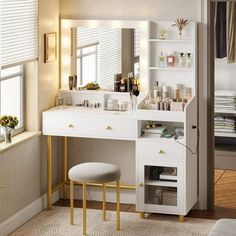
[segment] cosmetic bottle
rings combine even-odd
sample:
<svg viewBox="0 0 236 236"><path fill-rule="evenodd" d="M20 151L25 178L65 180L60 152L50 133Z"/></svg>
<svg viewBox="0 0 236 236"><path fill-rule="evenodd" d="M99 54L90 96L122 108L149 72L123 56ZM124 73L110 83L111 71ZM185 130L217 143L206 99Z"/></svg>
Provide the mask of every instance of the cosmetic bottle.
<svg viewBox="0 0 236 236"><path fill-rule="evenodd" d="M169 96L168 95L167 86L164 85L162 88L162 98L165 99Z"/></svg>
<svg viewBox="0 0 236 236"><path fill-rule="evenodd" d="M192 66L192 57L191 53L187 53L186 60L186 68L191 68Z"/></svg>
<svg viewBox="0 0 236 236"><path fill-rule="evenodd" d="M186 65L185 57L184 53L180 53L179 56L179 66L180 68L184 68Z"/></svg>
<svg viewBox="0 0 236 236"><path fill-rule="evenodd" d="M159 57L159 67L163 68L166 67L165 56L164 57L163 52L161 52L161 55Z"/></svg>
<svg viewBox="0 0 236 236"><path fill-rule="evenodd" d="M126 92L127 90L126 84L126 80L123 78L122 77L120 86L119 91L122 92Z"/></svg>
<svg viewBox="0 0 236 236"><path fill-rule="evenodd" d="M153 94L154 99L160 98L162 96L161 92L162 94L162 90L160 86L159 87L159 82L157 81L155 81L156 83L154 87Z"/></svg>
<svg viewBox="0 0 236 236"><path fill-rule="evenodd" d="M171 55L167 56L167 66L170 67L174 67L175 65L175 55L174 57L171 53Z"/></svg>

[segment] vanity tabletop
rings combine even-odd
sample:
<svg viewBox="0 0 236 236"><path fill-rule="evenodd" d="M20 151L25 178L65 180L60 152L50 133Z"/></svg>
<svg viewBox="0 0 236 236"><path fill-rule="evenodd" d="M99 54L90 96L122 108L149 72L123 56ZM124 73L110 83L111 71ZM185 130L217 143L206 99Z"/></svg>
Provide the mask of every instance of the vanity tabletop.
<svg viewBox="0 0 236 236"><path fill-rule="evenodd" d="M48 114L58 116L56 115L64 116L62 115L68 116L66 115L75 116L86 116L105 117L129 119L136 119L137 113L136 111L110 111L104 110L101 108L89 108L73 106L63 106L61 107L54 107L50 109L43 112L44 115Z"/></svg>

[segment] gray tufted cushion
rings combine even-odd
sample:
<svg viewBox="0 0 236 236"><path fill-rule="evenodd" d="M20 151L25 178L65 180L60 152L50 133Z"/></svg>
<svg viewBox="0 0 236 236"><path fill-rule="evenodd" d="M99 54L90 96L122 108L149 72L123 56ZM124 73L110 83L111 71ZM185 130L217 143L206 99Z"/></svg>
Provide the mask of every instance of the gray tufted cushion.
<svg viewBox="0 0 236 236"><path fill-rule="evenodd" d="M236 219L221 219L216 222L216 223L213 227L211 231L208 235L209 236L235 236L236 234Z"/></svg>
<svg viewBox="0 0 236 236"><path fill-rule="evenodd" d="M103 183L116 181L120 179L120 174L121 176L120 170L118 167L112 164L95 162L87 162L89 163L85 163L79 164L73 167L69 170L69 179L75 181L79 182L94 183Z"/></svg>

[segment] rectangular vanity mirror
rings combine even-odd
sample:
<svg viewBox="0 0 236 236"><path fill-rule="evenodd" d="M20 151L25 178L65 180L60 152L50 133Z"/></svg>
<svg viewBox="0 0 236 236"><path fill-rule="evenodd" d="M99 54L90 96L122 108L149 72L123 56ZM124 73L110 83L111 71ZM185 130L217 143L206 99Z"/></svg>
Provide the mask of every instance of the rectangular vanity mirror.
<svg viewBox="0 0 236 236"><path fill-rule="evenodd" d="M148 83L147 79L148 69L147 63L148 53L148 22L144 21L112 21L74 20L62 19L61 24L61 89L69 89L68 82L69 76L77 75L77 87L84 86L89 83L98 83L101 89L112 91L114 90L114 79L115 75L120 74L127 79L129 72L134 78L139 79L142 91L148 91Z"/></svg>

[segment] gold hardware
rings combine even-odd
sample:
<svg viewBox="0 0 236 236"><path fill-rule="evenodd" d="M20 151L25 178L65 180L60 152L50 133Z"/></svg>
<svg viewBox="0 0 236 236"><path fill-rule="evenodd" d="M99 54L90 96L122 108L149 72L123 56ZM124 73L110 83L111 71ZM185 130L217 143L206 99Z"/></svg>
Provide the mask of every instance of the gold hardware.
<svg viewBox="0 0 236 236"><path fill-rule="evenodd" d="M113 128L111 126L107 126L106 129L107 130L111 130Z"/></svg>
<svg viewBox="0 0 236 236"><path fill-rule="evenodd" d="M75 126L73 124L69 124L68 126L69 128L73 128Z"/></svg>
<svg viewBox="0 0 236 236"><path fill-rule="evenodd" d="M139 187L143 187L145 185L143 183L139 183Z"/></svg>
<svg viewBox="0 0 236 236"><path fill-rule="evenodd" d="M183 215L179 215L179 222L182 223L184 222L184 216Z"/></svg>
<svg viewBox="0 0 236 236"><path fill-rule="evenodd" d="M164 154L165 152L163 150L159 150L159 154Z"/></svg>
<svg viewBox="0 0 236 236"><path fill-rule="evenodd" d="M140 219L144 219L145 217L145 212L140 212Z"/></svg>

